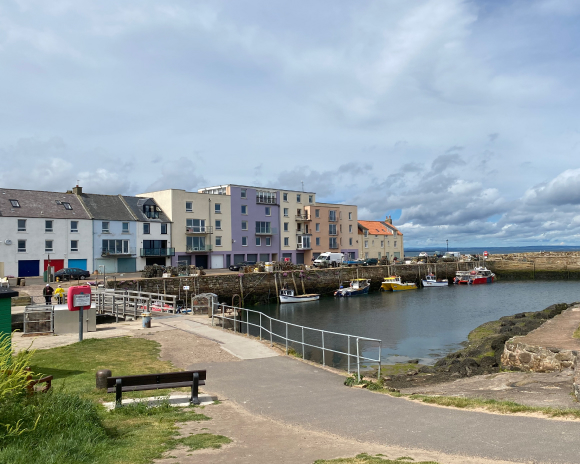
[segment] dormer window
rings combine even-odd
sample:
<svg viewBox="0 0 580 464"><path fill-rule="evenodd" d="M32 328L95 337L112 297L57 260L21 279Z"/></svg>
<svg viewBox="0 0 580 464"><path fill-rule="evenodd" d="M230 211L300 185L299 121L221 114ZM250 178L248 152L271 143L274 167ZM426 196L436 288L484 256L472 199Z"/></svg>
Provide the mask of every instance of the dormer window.
<svg viewBox="0 0 580 464"><path fill-rule="evenodd" d="M20 205L18 200L11 199L9 200L10 202L12 207L16 208L20 208Z"/></svg>
<svg viewBox="0 0 580 464"><path fill-rule="evenodd" d="M71 203L66 202L62 202L62 204L66 210L71 210L73 209L71 205L69 204Z"/></svg>
<svg viewBox="0 0 580 464"><path fill-rule="evenodd" d="M162 209L155 205L143 205L143 211L147 218L151 218L155 219L159 218L159 213Z"/></svg>

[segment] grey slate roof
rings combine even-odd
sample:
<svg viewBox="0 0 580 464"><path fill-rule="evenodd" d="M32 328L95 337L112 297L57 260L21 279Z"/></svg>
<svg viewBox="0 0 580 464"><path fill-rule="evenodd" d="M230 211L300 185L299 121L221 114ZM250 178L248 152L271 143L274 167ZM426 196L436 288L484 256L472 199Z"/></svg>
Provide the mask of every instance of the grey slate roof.
<svg viewBox="0 0 580 464"><path fill-rule="evenodd" d="M150 198L127 196L123 196L123 198L135 217L137 218L137 221L144 222L170 223L171 221L165 214L162 210L159 213L159 219L148 218L143 211L143 205L149 205L158 206L154 199Z"/></svg>
<svg viewBox="0 0 580 464"><path fill-rule="evenodd" d="M92 218L100 220L127 221L135 221L136 219L126 205L120 195L107 195L82 193L76 196L82 203Z"/></svg>
<svg viewBox="0 0 580 464"><path fill-rule="evenodd" d="M4 189L0 188L0 217L44 218L63 219L92 219L74 194L42 191L11 189ZM70 203L72 210L67 210L62 204L58 204L57 201ZM10 200L17 200L21 207L12 207Z"/></svg>

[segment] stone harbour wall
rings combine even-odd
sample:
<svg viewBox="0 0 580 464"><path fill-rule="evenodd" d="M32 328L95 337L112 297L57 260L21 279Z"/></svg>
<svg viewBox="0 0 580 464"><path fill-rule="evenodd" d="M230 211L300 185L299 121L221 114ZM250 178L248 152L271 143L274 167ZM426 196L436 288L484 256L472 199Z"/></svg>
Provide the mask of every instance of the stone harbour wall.
<svg viewBox="0 0 580 464"><path fill-rule="evenodd" d="M543 372L551 372L560 371L566 369L574 369L578 355L577 351L569 350L563 350L553 347L544 347L528 345L517 341L517 338L512 338L505 343L504 351L501 358L502 365L506 366L519 368L524 371Z"/></svg>

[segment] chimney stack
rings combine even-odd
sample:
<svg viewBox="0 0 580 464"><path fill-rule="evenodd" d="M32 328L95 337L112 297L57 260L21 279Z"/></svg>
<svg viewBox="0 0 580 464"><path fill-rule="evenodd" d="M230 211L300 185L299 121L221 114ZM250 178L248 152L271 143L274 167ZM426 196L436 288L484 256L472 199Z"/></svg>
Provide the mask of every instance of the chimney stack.
<svg viewBox="0 0 580 464"><path fill-rule="evenodd" d="M74 194L81 195L82 193L82 186L81 188L78 184L74 187L73 187L72 191Z"/></svg>
<svg viewBox="0 0 580 464"><path fill-rule="evenodd" d="M392 226L392 219L390 215L386 217L385 222L391 224Z"/></svg>

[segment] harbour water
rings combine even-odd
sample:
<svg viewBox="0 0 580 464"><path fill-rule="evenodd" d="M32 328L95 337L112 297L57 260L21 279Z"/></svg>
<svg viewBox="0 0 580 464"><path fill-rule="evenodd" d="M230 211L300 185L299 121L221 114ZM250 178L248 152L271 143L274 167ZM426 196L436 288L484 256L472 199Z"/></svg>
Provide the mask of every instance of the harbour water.
<svg viewBox="0 0 580 464"><path fill-rule="evenodd" d="M384 292L349 298L324 298L316 302L279 305L265 305L252 308L278 319L309 327L373 338L382 339L382 362L388 364L418 358L422 364L432 364L440 357L460 348L470 331L483 323L520 312L537 311L555 303L580 301L580 283L568 281L525 281L521 282L499 282L487 285L428 288L403 292ZM346 363L346 356L335 355L327 358L327 363L343 368ZM371 357L377 358L378 352L375 346L365 345L364 352ZM333 347L346 351L345 339L332 341ZM315 359L321 356L315 349L307 350L307 358Z"/></svg>

